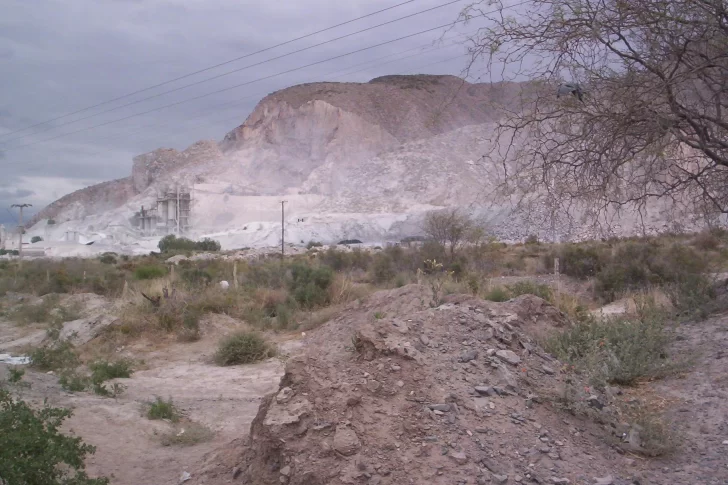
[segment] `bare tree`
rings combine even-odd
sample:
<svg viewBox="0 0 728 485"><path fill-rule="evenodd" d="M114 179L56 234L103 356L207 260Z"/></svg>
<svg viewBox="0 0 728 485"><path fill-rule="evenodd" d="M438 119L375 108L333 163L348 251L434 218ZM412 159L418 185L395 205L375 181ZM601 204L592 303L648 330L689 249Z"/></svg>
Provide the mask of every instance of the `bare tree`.
<svg viewBox="0 0 728 485"><path fill-rule="evenodd" d="M557 194L560 200L584 200L591 211L630 206L641 210L649 200L661 199L728 214L728 119L723 110L728 108L728 16L726 0L532 0L514 9L501 0L481 0L469 5L461 14L461 18L484 23L470 39L470 68L483 59L491 73L497 68L505 78L526 79L519 109L508 111L496 128L497 150L484 158L497 164L507 190L539 190Z"/></svg>
<svg viewBox="0 0 728 485"><path fill-rule="evenodd" d="M423 230L426 234L445 248L449 248L449 253L451 262L458 248L471 237L475 229L472 219L466 214L456 208L437 211L427 213L425 217Z"/></svg>

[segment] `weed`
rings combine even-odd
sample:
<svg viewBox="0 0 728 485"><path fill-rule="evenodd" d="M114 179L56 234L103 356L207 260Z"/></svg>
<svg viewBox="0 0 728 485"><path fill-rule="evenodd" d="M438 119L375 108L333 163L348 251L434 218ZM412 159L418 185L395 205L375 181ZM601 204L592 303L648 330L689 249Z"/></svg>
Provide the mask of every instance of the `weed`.
<svg viewBox="0 0 728 485"><path fill-rule="evenodd" d="M214 432L209 428L201 424L190 421L186 421L177 425L173 431L162 435L161 442L163 446L191 446L211 440L214 436Z"/></svg>
<svg viewBox="0 0 728 485"><path fill-rule="evenodd" d="M112 265L117 264L117 257L116 253L110 252L105 252L99 257L99 261L103 264Z"/></svg>
<svg viewBox="0 0 728 485"><path fill-rule="evenodd" d="M74 371L64 371L59 378L59 383L63 389L69 392L80 392L85 390L89 387L91 383L89 378Z"/></svg>
<svg viewBox="0 0 728 485"><path fill-rule="evenodd" d="M309 241L307 245L306 246L307 249L311 249L317 247L321 247L324 245L320 242L316 241Z"/></svg>
<svg viewBox="0 0 728 485"><path fill-rule="evenodd" d="M382 312L375 312L374 317L376 320L380 320L384 318L385 318L386 314Z"/></svg>
<svg viewBox="0 0 728 485"><path fill-rule="evenodd" d="M240 331L222 339L215 354L214 359L217 364L221 366L227 366L253 363L275 355L275 351L262 336L256 333Z"/></svg>
<svg viewBox="0 0 728 485"><path fill-rule="evenodd" d="M54 371L74 368L78 366L79 362L78 357L72 344L67 341L54 341L51 344L34 349L30 354L31 362L31 366L36 369L42 371Z"/></svg>
<svg viewBox="0 0 728 485"><path fill-rule="evenodd" d="M506 287L512 298L525 294L529 294L537 296L547 301L552 301L553 297L553 292L550 286L544 284L540 284L530 281L520 281Z"/></svg>
<svg viewBox="0 0 728 485"><path fill-rule="evenodd" d="M21 400L14 400L9 393L0 389L0 478L0 482L10 484L35 484L56 485L68 484L83 485L105 485L110 482L105 478L91 479L86 475L84 462L86 456L95 452L95 448L82 442L80 438L67 436L59 432L63 421L72 415L69 409L45 407L36 410Z"/></svg>
<svg viewBox="0 0 728 485"><path fill-rule="evenodd" d="M577 323L566 331L556 334L546 341L546 348L560 359L570 363L588 376L594 385L602 385L609 383L628 385L634 384L638 379L662 377L677 367L666 358L667 347L673 337L665 322L665 315L653 307L642 309L637 317L618 317L607 319L588 318Z"/></svg>
<svg viewBox="0 0 728 485"><path fill-rule="evenodd" d="M9 377L8 381L13 384L15 384L19 383L22 379L25 373L24 369L16 367L12 367L10 368L9 369Z"/></svg>
<svg viewBox="0 0 728 485"><path fill-rule="evenodd" d="M673 452L678 448L678 440L673 424L666 420L660 412L645 405L640 405L635 409L626 412L629 417L633 427L638 434L639 438L639 450L642 454L652 457L664 456Z"/></svg>
<svg viewBox="0 0 728 485"><path fill-rule="evenodd" d="M497 302L504 302L509 300L510 296L508 292L504 287L500 286L494 286L485 294L483 298L490 301Z"/></svg>
<svg viewBox="0 0 728 485"><path fill-rule="evenodd" d="M91 379L94 384L117 378L130 378L133 372L132 365L132 361L125 359L124 359L113 362L102 360L94 362L89 365L92 374Z"/></svg>
<svg viewBox="0 0 728 485"><path fill-rule="evenodd" d="M15 308L11 313L11 318L21 324L40 323L49 322L52 318L52 311L57 308L59 304L59 297L56 295L48 295L40 303L25 303Z"/></svg>
<svg viewBox="0 0 728 485"><path fill-rule="evenodd" d="M160 278L166 276L167 271L164 267L155 265L144 265L137 267L134 271L134 275L135 279L140 280L146 280Z"/></svg>
<svg viewBox="0 0 728 485"><path fill-rule="evenodd" d="M166 401L157 396L156 400L148 405L148 409L146 415L149 420L157 420L164 419L175 423L179 422L181 414L170 398Z"/></svg>

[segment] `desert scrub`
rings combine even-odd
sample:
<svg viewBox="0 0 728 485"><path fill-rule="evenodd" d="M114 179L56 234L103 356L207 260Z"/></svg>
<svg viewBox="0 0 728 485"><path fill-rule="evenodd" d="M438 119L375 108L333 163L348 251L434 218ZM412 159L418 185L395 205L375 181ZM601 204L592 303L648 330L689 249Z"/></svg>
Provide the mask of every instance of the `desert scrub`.
<svg viewBox="0 0 728 485"><path fill-rule="evenodd" d="M504 302L510 300L510 295L506 288L499 286L494 286L482 297L486 300L496 302Z"/></svg>
<svg viewBox="0 0 728 485"><path fill-rule="evenodd" d="M72 415L69 409L46 407L34 409L21 400L13 399L9 393L0 388L0 481L7 484L82 485L108 485L108 478L89 478L86 473L84 461L86 456L95 452L95 448L82 442L81 438L64 435L58 431L64 420Z"/></svg>
<svg viewBox="0 0 728 485"><path fill-rule="evenodd" d="M148 404L148 408L146 413L146 417L151 420L168 420L174 423L179 422L181 414L170 398L166 401L159 397L157 397L155 401Z"/></svg>
<svg viewBox="0 0 728 485"><path fill-rule="evenodd" d="M242 331L233 334L222 339L215 354L214 359L217 364L221 366L228 366L253 363L275 355L275 350L269 344L262 335L254 332L248 332Z"/></svg>
<svg viewBox="0 0 728 485"><path fill-rule="evenodd" d="M667 348L673 339L673 334L666 322L666 315L653 307L641 309L636 317L592 318L584 319L565 331L555 334L545 342L546 349L560 359L573 365L577 371L586 374L594 385L603 385L607 383L626 385L635 384L639 379L663 377L676 369L677 363L667 360Z"/></svg>
<svg viewBox="0 0 728 485"><path fill-rule="evenodd" d="M152 265L144 265L137 267L134 271L134 278L138 280L146 280L160 278L166 276L167 271L164 267L160 266Z"/></svg>
<svg viewBox="0 0 728 485"><path fill-rule="evenodd" d="M76 368L79 364L78 356L72 344L67 341L57 340L47 345L35 349L30 353L31 365L35 369L45 372Z"/></svg>
<svg viewBox="0 0 728 485"><path fill-rule="evenodd" d="M214 436L214 432L208 427L196 422L186 420L177 424L172 431L161 436L161 444L164 446L193 446L197 444L211 440Z"/></svg>
<svg viewBox="0 0 728 485"><path fill-rule="evenodd" d="M534 295L550 302L553 300L553 291L549 285L536 283L531 281L521 281L507 286L508 292L512 298L526 294Z"/></svg>

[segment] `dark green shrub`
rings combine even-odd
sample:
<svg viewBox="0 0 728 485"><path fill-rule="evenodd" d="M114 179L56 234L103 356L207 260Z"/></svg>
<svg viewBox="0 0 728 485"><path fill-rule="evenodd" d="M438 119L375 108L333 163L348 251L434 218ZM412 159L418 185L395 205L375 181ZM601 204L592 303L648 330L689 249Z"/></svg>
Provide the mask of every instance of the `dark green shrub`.
<svg viewBox="0 0 728 485"><path fill-rule="evenodd" d="M590 377L595 384L612 383L624 385L631 385L641 378L663 376L675 368L666 360L667 348L674 338L665 323L665 315L652 308L647 308L637 317L620 317L609 319L585 319L564 331L553 336L546 342L546 348L561 360L571 363Z"/></svg>
<svg viewBox="0 0 728 485"><path fill-rule="evenodd" d="M81 438L63 435L59 430L64 420L73 414L70 410L45 406L37 411L21 400L14 400L7 391L0 389L0 480L9 485L105 485L109 483L107 478L90 479L85 472L84 460L86 456L95 452L95 448L82 442Z"/></svg>
<svg viewBox="0 0 728 485"><path fill-rule="evenodd" d="M552 289L547 284L540 284L530 281L520 281L507 286L507 289L511 297L514 298L521 295L530 294L537 296L547 301L551 301L552 297Z"/></svg>
<svg viewBox="0 0 728 485"><path fill-rule="evenodd" d="M55 225L56 223L57 222L53 219L48 219L47 224L48 225Z"/></svg>
<svg viewBox="0 0 728 485"><path fill-rule="evenodd" d="M381 283L385 283L393 279L396 275L393 260L387 253L375 255L373 266L372 264L372 274L374 282L381 284Z"/></svg>
<svg viewBox="0 0 728 485"><path fill-rule="evenodd" d="M328 267L324 266L318 267L314 267L301 263L294 263L291 267L291 278L290 289L296 302L304 308L312 308L325 305L330 302L330 296L328 290L333 280L333 271Z"/></svg>
<svg viewBox="0 0 728 485"><path fill-rule="evenodd" d="M33 236L30 241L32 244L43 241L43 238L39 236Z"/></svg>
<svg viewBox="0 0 728 485"><path fill-rule="evenodd" d="M134 275L135 279L140 280L146 280L159 278L163 277L167 275L167 269L161 266L151 265L144 265L137 267L134 271Z"/></svg>
<svg viewBox="0 0 728 485"><path fill-rule="evenodd" d="M117 263L116 253L110 252L105 252L107 253L103 253L99 258L99 261L104 264L107 264L112 265Z"/></svg>
<svg viewBox="0 0 728 485"><path fill-rule="evenodd" d="M219 242L206 238L200 241L195 241L182 237L177 237L174 235L168 235L162 238L158 244L159 249L163 252L176 251L192 251L196 250L203 251L218 251L222 248Z"/></svg>
<svg viewBox="0 0 728 485"><path fill-rule="evenodd" d="M604 251L596 247L579 244L567 244L554 253L548 254L544 257L544 265L549 271L553 271L554 267L554 258L559 257L560 273L577 278L586 278L595 276L603 268L605 256Z"/></svg>
<svg viewBox="0 0 728 485"><path fill-rule="evenodd" d="M194 287L207 286L212 281L212 277L207 271L196 268L189 268L183 270L180 275L182 280Z"/></svg>
<svg viewBox="0 0 728 485"><path fill-rule="evenodd" d="M509 300L510 296L507 290L500 286L494 286L483 298L486 300L497 302L504 302Z"/></svg>
<svg viewBox="0 0 728 485"><path fill-rule="evenodd" d="M79 365L78 357L72 344L67 341L56 341L48 345L34 349L30 354L31 362L31 366L36 369L42 371L54 371L73 368Z"/></svg>
<svg viewBox="0 0 728 485"><path fill-rule="evenodd" d="M306 246L307 249L311 249L315 247L321 247L324 245L320 242L314 241L309 241L307 245Z"/></svg>
<svg viewBox="0 0 728 485"><path fill-rule="evenodd" d="M250 332L238 332L222 339L215 354L214 359L217 364L221 366L227 366L253 363L275 355L274 350L262 336L256 333Z"/></svg>
<svg viewBox="0 0 728 485"><path fill-rule="evenodd" d="M170 397L166 402L158 396L155 401L149 404L147 412L147 418L151 420L159 420L164 419L176 423L180 421L180 413Z"/></svg>

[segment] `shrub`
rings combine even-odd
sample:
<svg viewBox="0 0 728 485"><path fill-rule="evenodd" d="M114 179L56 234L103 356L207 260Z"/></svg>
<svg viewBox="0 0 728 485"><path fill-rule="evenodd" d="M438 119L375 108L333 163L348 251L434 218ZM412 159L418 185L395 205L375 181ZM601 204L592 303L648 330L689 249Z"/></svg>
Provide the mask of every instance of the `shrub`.
<svg viewBox="0 0 728 485"><path fill-rule="evenodd" d="M570 276L583 279L597 275L603 267L605 256L599 248L592 246L572 244L567 244L554 253L547 254L544 258L544 265L549 271L553 271L554 267L554 258L558 256L560 265L560 273Z"/></svg>
<svg viewBox="0 0 728 485"><path fill-rule="evenodd" d="M54 309L59 308L59 298L54 295L48 295L39 303L25 303L15 308L10 315L12 319L22 324L39 323L49 322L52 318L52 313Z"/></svg>
<svg viewBox="0 0 728 485"><path fill-rule="evenodd" d="M306 246L307 249L311 249L315 247L321 247L324 245L320 242L314 241L309 241L307 245Z"/></svg>
<svg viewBox="0 0 728 485"><path fill-rule="evenodd" d="M158 396L154 402L150 403L146 414L148 419L153 420L158 420L163 419L168 420L174 423L178 422L180 419L180 414L177 408L173 403L170 397L166 402Z"/></svg>
<svg viewBox="0 0 728 485"><path fill-rule="evenodd" d="M530 281L521 281L507 287L511 297L514 298L521 295L530 294L537 296L547 301L552 301L552 289L547 284L540 284Z"/></svg>
<svg viewBox="0 0 728 485"><path fill-rule="evenodd" d="M165 268L161 266L153 265L145 265L137 267L134 271L134 275L135 279L140 280L146 280L160 278L166 276L167 272Z"/></svg>
<svg viewBox="0 0 728 485"><path fill-rule="evenodd" d="M634 384L639 378L660 377L675 368L666 359L666 350L673 337L665 324L665 315L651 307L641 308L638 317L618 317L606 319L587 318L547 340L546 349L562 360L568 362L587 375L596 386L611 383L629 385Z"/></svg>
<svg viewBox="0 0 728 485"><path fill-rule="evenodd" d="M163 252L176 251L191 251L195 250L204 251L218 251L222 248L219 242L206 238L200 241L195 241L182 237L177 237L174 235L168 235L163 237L158 244L159 249Z"/></svg>
<svg viewBox="0 0 728 485"><path fill-rule="evenodd" d="M30 241L32 244L43 241L43 238L39 236L33 236Z"/></svg>
<svg viewBox="0 0 728 485"><path fill-rule="evenodd" d="M38 410L33 409L21 400L14 400L7 391L0 389L0 481L7 484L82 485L104 485L110 482L105 478L90 479L85 472L84 460L87 455L95 453L95 447L83 443L82 438L65 436L58 431L64 420L72 415L71 410L46 406Z"/></svg>
<svg viewBox="0 0 728 485"><path fill-rule="evenodd" d="M47 224L48 225L55 225L56 223L57 222L53 219L48 219Z"/></svg>
<svg viewBox="0 0 728 485"><path fill-rule="evenodd" d="M99 261L104 264L112 265L117 263L117 261L116 254L112 252L107 252L103 254L99 257Z"/></svg>
<svg viewBox="0 0 728 485"><path fill-rule="evenodd" d="M372 267L372 275L374 282L381 284L389 281L394 278L396 274L392 258L386 254L377 254Z"/></svg>
<svg viewBox="0 0 728 485"><path fill-rule="evenodd" d="M184 281L193 287L207 286L212 280L212 276L206 271L202 270L198 268L189 268L182 271L180 277Z"/></svg>
<svg viewBox="0 0 728 485"><path fill-rule="evenodd" d="M198 423L187 421L178 425L175 429L161 436L161 444L164 446L192 446L202 442L208 441L214 437L214 432L206 426Z"/></svg>
<svg viewBox="0 0 728 485"><path fill-rule="evenodd" d="M698 249L705 251L709 251L717 249L720 245L721 241L718 235L713 231L703 231L696 236L693 242L694 246Z"/></svg>
<svg viewBox="0 0 728 485"><path fill-rule="evenodd" d="M217 364L221 366L228 366L253 363L265 359L274 355L274 350L262 336L256 333L242 331L231 335L222 339L215 354L214 359Z"/></svg>
<svg viewBox="0 0 728 485"><path fill-rule="evenodd" d="M357 244L361 244L363 243L361 240L355 239L346 239L338 242L339 245L346 245Z"/></svg>
<svg viewBox="0 0 728 485"><path fill-rule="evenodd" d="M510 296L507 290L501 286L495 286L489 290L483 298L490 301L497 302L504 302L509 300Z"/></svg>
<svg viewBox="0 0 728 485"><path fill-rule="evenodd" d="M333 280L333 273L331 269L325 266L319 267L312 267L302 263L295 263L291 268L291 278L290 288L296 302L304 308L312 308L330 303L330 296L328 290Z"/></svg>
<svg viewBox="0 0 728 485"><path fill-rule="evenodd" d="M533 234L531 234L524 241L526 245L537 245L540 243L537 235Z"/></svg>
<svg viewBox="0 0 728 485"><path fill-rule="evenodd" d="M119 378L129 378L133 372L131 361L125 359L114 362L98 361L93 363L88 366L91 371L91 382L94 393L104 396L115 396L119 394L123 391L124 387L116 382L110 389L103 384L108 380Z"/></svg>
<svg viewBox="0 0 728 485"><path fill-rule="evenodd" d="M36 369L42 371L55 371L63 369L69 369L78 366L79 362L78 357L71 343L67 341L56 341L48 345L37 348L30 353L31 362L31 366Z"/></svg>

